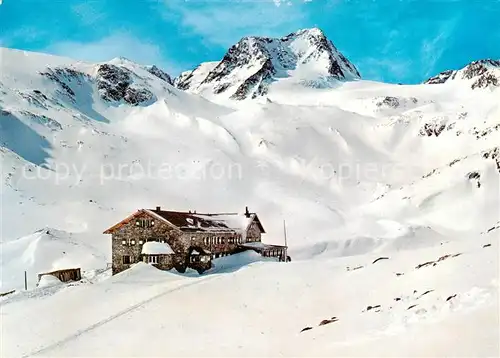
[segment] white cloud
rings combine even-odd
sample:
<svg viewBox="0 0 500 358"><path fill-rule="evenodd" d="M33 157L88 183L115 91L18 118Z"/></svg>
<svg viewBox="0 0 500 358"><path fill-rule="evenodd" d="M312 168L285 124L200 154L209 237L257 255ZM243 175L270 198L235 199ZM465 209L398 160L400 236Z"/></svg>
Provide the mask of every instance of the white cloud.
<svg viewBox="0 0 500 358"><path fill-rule="evenodd" d="M206 41L207 46L218 45L224 47L232 45L242 37L251 35L262 36L282 36L301 27L305 15L299 7L281 5L288 5L288 1L269 0L259 1L239 1L230 3L215 1L208 5L205 1L202 6L191 6L181 5L177 2L168 0L164 3L166 7L165 18L171 20L174 13L179 19L184 31L200 36Z"/></svg>
<svg viewBox="0 0 500 358"><path fill-rule="evenodd" d="M424 76L427 77L434 74L435 66L447 48L447 44L455 29L459 21L459 17L457 17L442 23L439 27L436 35L423 41L421 48L421 62L423 66L425 66Z"/></svg>
<svg viewBox="0 0 500 358"><path fill-rule="evenodd" d="M72 11L79 20L84 26L89 26L95 23L105 21L107 17L107 14L104 10L105 2L88 1L90 2L81 2L70 7Z"/></svg>
<svg viewBox="0 0 500 358"><path fill-rule="evenodd" d="M42 51L46 52L85 61L94 62L106 61L116 57L125 57L135 62L142 64L155 64L161 67L169 73L178 73L180 69L166 60L161 52L160 47L154 44L147 43L126 33L117 33L93 42L80 42L68 41L55 43Z"/></svg>
<svg viewBox="0 0 500 358"><path fill-rule="evenodd" d="M382 81L386 78L388 73L395 78L404 78L409 75L409 74L412 69L412 62L408 60L384 58L364 58L355 64L360 72L363 79Z"/></svg>

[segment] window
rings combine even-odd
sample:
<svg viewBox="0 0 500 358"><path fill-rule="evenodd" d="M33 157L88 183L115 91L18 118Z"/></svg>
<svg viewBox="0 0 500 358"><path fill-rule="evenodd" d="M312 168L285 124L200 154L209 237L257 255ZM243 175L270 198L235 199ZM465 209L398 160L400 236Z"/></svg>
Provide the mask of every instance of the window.
<svg viewBox="0 0 500 358"><path fill-rule="evenodd" d="M136 243L136 242L133 238L130 242L131 245L135 245Z"/></svg>
<svg viewBox="0 0 500 358"><path fill-rule="evenodd" d="M127 245L127 241L126 240L122 240L122 245Z"/></svg>
<svg viewBox="0 0 500 358"><path fill-rule="evenodd" d="M131 263L130 256L128 255L124 255L123 257L122 255L123 264L129 264Z"/></svg>
<svg viewBox="0 0 500 358"><path fill-rule="evenodd" d="M145 242L143 240L139 240L139 244L143 245L142 244Z"/></svg>
<svg viewBox="0 0 500 358"><path fill-rule="evenodd" d="M148 219L137 219L136 222L136 226L138 226L144 228L148 228L154 226L154 220Z"/></svg>
<svg viewBox="0 0 500 358"><path fill-rule="evenodd" d="M158 256L152 255L153 256L148 256L148 260L147 262L151 264L157 264L158 262Z"/></svg>

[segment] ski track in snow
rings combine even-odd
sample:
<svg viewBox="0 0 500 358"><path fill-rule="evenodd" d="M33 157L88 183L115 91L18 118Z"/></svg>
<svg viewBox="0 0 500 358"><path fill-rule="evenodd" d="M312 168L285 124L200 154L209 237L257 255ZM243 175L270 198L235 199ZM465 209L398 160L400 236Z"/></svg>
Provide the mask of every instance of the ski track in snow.
<svg viewBox="0 0 500 358"><path fill-rule="evenodd" d="M126 309L119 312L84 329L78 331L59 341L26 354L21 357L26 358L35 356L44 355L52 350L80 337L85 334L116 319L133 311L148 303L173 292L178 291L197 284L218 278L218 276L208 276L210 277L200 278L195 282L185 284L180 287L173 288L160 293L150 298L135 304Z"/></svg>

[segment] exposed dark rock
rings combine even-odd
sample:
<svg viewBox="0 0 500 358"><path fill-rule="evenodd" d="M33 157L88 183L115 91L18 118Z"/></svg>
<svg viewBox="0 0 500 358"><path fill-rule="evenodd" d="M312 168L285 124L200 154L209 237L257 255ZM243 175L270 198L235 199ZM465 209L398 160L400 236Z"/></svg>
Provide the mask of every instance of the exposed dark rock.
<svg viewBox="0 0 500 358"><path fill-rule="evenodd" d="M437 172L438 172L438 169L433 169L432 171L421 177L424 179L427 178L431 176Z"/></svg>
<svg viewBox="0 0 500 358"><path fill-rule="evenodd" d="M401 106L403 104L410 102L414 104L418 103L418 99L414 97L405 98L401 97L386 96L376 102L376 106L379 107L384 107L397 108Z"/></svg>
<svg viewBox="0 0 500 358"><path fill-rule="evenodd" d="M219 94L225 91L231 84L229 81L228 83L220 84L215 86L214 89L214 94Z"/></svg>
<svg viewBox="0 0 500 358"><path fill-rule="evenodd" d="M148 89L142 88L137 88L132 86L132 78L130 70L125 68L109 64L104 64L99 66L97 73L97 84L100 96L105 100L110 101L110 102L123 100L132 105L137 105L148 101L154 98L154 95Z"/></svg>
<svg viewBox="0 0 500 358"><path fill-rule="evenodd" d="M410 306L406 309L409 310L410 310L410 309L415 307L419 305L415 304Z"/></svg>
<svg viewBox="0 0 500 358"><path fill-rule="evenodd" d="M359 265L361 266L357 266L353 268L349 267L347 267L347 271L352 271L357 270L363 268L363 266Z"/></svg>
<svg viewBox="0 0 500 358"><path fill-rule="evenodd" d="M398 98L394 97L390 97L388 96L383 99L383 100L376 103L377 106L380 107L384 105L394 108L395 108L399 107L399 103L400 105Z"/></svg>
<svg viewBox="0 0 500 358"><path fill-rule="evenodd" d="M442 72L439 74L426 80L424 83L427 84L440 84L444 83L454 75L455 71L451 70L445 70L447 71Z"/></svg>
<svg viewBox="0 0 500 358"><path fill-rule="evenodd" d="M128 87L123 98L126 102L133 105L137 105L141 103L146 102L152 99L154 96L150 91L144 88L138 88Z"/></svg>
<svg viewBox="0 0 500 358"><path fill-rule="evenodd" d="M119 101L125 97L126 91L132 82L128 69L122 68L114 65L104 64L99 67L97 74L97 85L102 98L109 101Z"/></svg>
<svg viewBox="0 0 500 358"><path fill-rule="evenodd" d="M416 268L417 269L428 266L432 265L434 266L437 264L433 261L428 261L430 262L426 262L422 264L417 265Z"/></svg>
<svg viewBox="0 0 500 358"><path fill-rule="evenodd" d="M496 86L500 86L500 80L497 74L493 73L490 69L495 68L500 69L500 61L490 59L481 60L472 62L460 71L452 70L448 70L441 73L436 76L430 78L423 83L428 84L441 84L449 81L450 80L460 79L467 80L476 79L471 86L472 89L485 88L491 85Z"/></svg>
<svg viewBox="0 0 500 358"><path fill-rule="evenodd" d="M33 93L31 93L19 92L19 95L25 100L32 105L36 106L36 107L44 109L48 109L44 102L47 100L47 97L40 92L40 93L33 91Z"/></svg>
<svg viewBox="0 0 500 358"><path fill-rule="evenodd" d="M147 71L159 78L163 80L171 85L173 85L173 82L171 77L165 72L159 68L155 65L151 66L148 66L146 67Z"/></svg>
<svg viewBox="0 0 500 358"><path fill-rule="evenodd" d="M187 90L190 88L191 84L191 80L193 79L196 69L193 70L184 72L178 77L173 81L174 86L179 89L183 90Z"/></svg>
<svg viewBox="0 0 500 358"><path fill-rule="evenodd" d="M495 226L488 229L487 232L488 233L494 230L499 229L500 229L500 225L496 226Z"/></svg>
<svg viewBox="0 0 500 358"><path fill-rule="evenodd" d="M478 78L478 80L474 82L471 86L472 89L479 88L484 88L489 86L490 85L494 86L498 86L500 81L499 80L495 75L491 74L486 74Z"/></svg>
<svg viewBox="0 0 500 358"><path fill-rule="evenodd" d="M61 93L68 95L74 102L75 91L70 86L78 85L82 85L84 81L90 78L88 75L74 69L70 68L57 67L53 69L49 68L44 72L40 72L41 75L57 83L57 84L65 91Z"/></svg>
<svg viewBox="0 0 500 358"><path fill-rule="evenodd" d="M418 299L429 293L433 292L435 290L428 290L426 291L417 298Z"/></svg>
<svg viewBox="0 0 500 358"><path fill-rule="evenodd" d="M21 111L20 113L29 118L34 122L42 125L54 131L60 130L62 129L62 125L57 121L44 115L36 114L33 113L28 111Z"/></svg>
<svg viewBox="0 0 500 358"><path fill-rule="evenodd" d="M367 306L366 311L368 311L382 307L380 305L370 306L371 305Z"/></svg>
<svg viewBox="0 0 500 358"><path fill-rule="evenodd" d="M449 258L457 257L461 255L461 253L456 253L458 254L452 254L454 255L448 254L444 255L438 258L438 260L434 261L429 261L422 264L417 265L416 268L417 269L428 266L433 265L431 266L436 266L438 263L443 261Z"/></svg>
<svg viewBox="0 0 500 358"><path fill-rule="evenodd" d="M390 258L388 257L380 257L378 258L371 263L373 264L381 260L386 260Z"/></svg>
<svg viewBox="0 0 500 358"><path fill-rule="evenodd" d="M420 129L419 135L422 136L433 136L433 135L437 137L446 129L446 125L443 123L425 123L423 127L423 128Z"/></svg>
<svg viewBox="0 0 500 358"><path fill-rule="evenodd" d="M466 175L466 178L470 180L476 180L476 184L479 189L481 185L480 182L480 174L478 172L474 171L475 172L471 172Z"/></svg>
<svg viewBox="0 0 500 358"><path fill-rule="evenodd" d="M231 97L238 100L245 99L250 90L254 89L254 92L252 94L252 98L254 98L267 94L268 90L268 85L272 80L275 73L272 63L270 59L267 59L264 63L259 71L258 71L247 79L240 85L236 91Z"/></svg>
<svg viewBox="0 0 500 358"><path fill-rule="evenodd" d="M311 330L313 328L311 327L306 327L304 328L300 331L301 333L305 331Z"/></svg>
<svg viewBox="0 0 500 358"><path fill-rule="evenodd" d="M486 244L482 246L484 247L482 248L491 247L491 244Z"/></svg>
<svg viewBox="0 0 500 358"><path fill-rule="evenodd" d="M443 256L442 256L436 261L438 262L442 261L452 256L448 254Z"/></svg>
<svg viewBox="0 0 500 358"><path fill-rule="evenodd" d="M449 301L457 296L458 295L454 294L450 296L445 300L448 301Z"/></svg>
<svg viewBox="0 0 500 358"><path fill-rule="evenodd" d="M319 323L319 326L321 326L332 323L338 321L338 318L336 317L332 317L331 319L327 319L323 320Z"/></svg>
<svg viewBox="0 0 500 358"><path fill-rule="evenodd" d="M6 296L15 292L17 290L12 290L10 291L5 292L1 293L0 292L0 297Z"/></svg>

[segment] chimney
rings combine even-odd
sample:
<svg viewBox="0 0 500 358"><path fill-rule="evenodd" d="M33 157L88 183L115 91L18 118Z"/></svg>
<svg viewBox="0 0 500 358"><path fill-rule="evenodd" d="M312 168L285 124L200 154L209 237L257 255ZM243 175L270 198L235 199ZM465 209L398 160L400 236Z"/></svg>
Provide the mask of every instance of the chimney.
<svg viewBox="0 0 500 358"><path fill-rule="evenodd" d="M160 206L156 206L156 212L160 212L161 211L161 207Z"/></svg>
<svg viewBox="0 0 500 358"><path fill-rule="evenodd" d="M249 214L248 206L246 206L245 209L245 215L246 217L250 217L250 212Z"/></svg>

